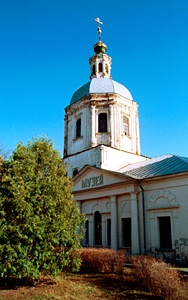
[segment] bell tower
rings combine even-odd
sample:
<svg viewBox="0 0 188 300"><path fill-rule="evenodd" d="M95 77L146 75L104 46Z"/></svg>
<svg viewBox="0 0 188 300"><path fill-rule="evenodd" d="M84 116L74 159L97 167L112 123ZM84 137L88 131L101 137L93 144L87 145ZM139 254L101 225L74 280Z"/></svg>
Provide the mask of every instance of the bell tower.
<svg viewBox="0 0 188 300"><path fill-rule="evenodd" d="M98 29L97 29L99 40L94 46L94 51L96 54L92 56L89 60L90 68L90 74L91 74L90 78L91 80L94 78L111 78L110 71L111 73L111 66L112 60L109 56L105 54L107 50L107 46L101 40L101 35L102 31L100 26L103 24L98 17L94 20L98 23Z"/></svg>
<svg viewBox="0 0 188 300"><path fill-rule="evenodd" d="M131 94L126 87L112 79L111 74L111 67L112 61L111 57L106 54L107 46L101 40L101 26L102 22L98 18L94 20L98 23L98 34L99 40L94 46L94 50L95 54L89 59L90 69L90 81L78 89L73 95L69 106L65 108L64 133L64 161L68 163L69 167L69 175L73 175L86 165L90 165L110 170L116 171L125 165L146 159L140 153L139 123L138 122L138 105L133 99Z"/></svg>

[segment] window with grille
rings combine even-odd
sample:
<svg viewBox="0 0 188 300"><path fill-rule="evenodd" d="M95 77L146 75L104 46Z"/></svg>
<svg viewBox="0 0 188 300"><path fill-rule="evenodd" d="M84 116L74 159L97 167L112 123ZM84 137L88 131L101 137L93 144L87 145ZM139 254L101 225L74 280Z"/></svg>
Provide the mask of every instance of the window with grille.
<svg viewBox="0 0 188 300"><path fill-rule="evenodd" d="M123 122L122 120L123 126L123 133L128 136L129 134L129 121L128 116L127 118L124 114L123 117Z"/></svg>

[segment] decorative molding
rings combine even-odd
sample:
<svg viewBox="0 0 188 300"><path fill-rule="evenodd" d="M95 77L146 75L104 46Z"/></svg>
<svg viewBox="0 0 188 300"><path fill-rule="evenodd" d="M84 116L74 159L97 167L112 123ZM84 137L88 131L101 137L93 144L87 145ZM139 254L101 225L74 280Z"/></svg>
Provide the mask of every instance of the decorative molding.
<svg viewBox="0 0 188 300"><path fill-rule="evenodd" d="M107 210L110 212L111 210L111 202L107 202L106 205Z"/></svg>
<svg viewBox="0 0 188 300"><path fill-rule="evenodd" d="M121 212L126 212L126 209L127 201L121 201Z"/></svg>
<svg viewBox="0 0 188 300"><path fill-rule="evenodd" d="M159 210L164 211L171 209L177 209L180 207L178 206L173 206L169 207L165 207L157 208L159 207L153 208L149 208L146 210L151 211L156 211L154 210L161 211Z"/></svg>
<svg viewBox="0 0 188 300"><path fill-rule="evenodd" d="M96 211L100 211L98 212L102 213L102 210L100 205L98 204L94 204L91 210L91 211L93 215Z"/></svg>
<svg viewBox="0 0 188 300"><path fill-rule="evenodd" d="M83 208L82 212L86 214L88 211L88 205L86 203L83 207L82 205L82 210Z"/></svg>
<svg viewBox="0 0 188 300"><path fill-rule="evenodd" d="M179 205L174 194L172 194L170 190L165 190L165 189L163 190L158 190L154 192L150 198L150 199L147 204L147 208L150 209L158 209L162 208L165 209L174 207L175 208L179 207Z"/></svg>

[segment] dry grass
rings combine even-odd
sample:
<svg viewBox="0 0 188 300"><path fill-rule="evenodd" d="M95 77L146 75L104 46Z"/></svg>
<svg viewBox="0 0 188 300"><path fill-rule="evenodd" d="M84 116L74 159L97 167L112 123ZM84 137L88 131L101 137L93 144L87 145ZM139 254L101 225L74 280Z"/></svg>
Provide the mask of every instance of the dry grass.
<svg viewBox="0 0 188 300"><path fill-rule="evenodd" d="M128 269L127 275L105 274L72 274L62 275L55 284L49 277L42 281L38 285L31 287L27 286L23 287L23 286L7 289L5 287L1 287L0 294L0 300L89 300L103 300L110 299L114 300L135 299L154 299L152 300L161 299L155 297L149 292L144 291L144 289L140 288Z"/></svg>
<svg viewBox="0 0 188 300"><path fill-rule="evenodd" d="M0 300L81 300L110 299L114 300L135 299L154 299L183 300L187 299L188 287L181 280L178 272L163 262L150 257L140 256L131 258L135 267L131 269L125 267L125 256L123 251L115 251L108 249L94 249L86 248L79 250L82 260L82 265L81 269L82 273L78 274L61 274L56 282L52 277L40 277L37 285L33 286L23 285L14 282L0 282Z"/></svg>
<svg viewBox="0 0 188 300"><path fill-rule="evenodd" d="M152 257L146 256L139 256L135 257L132 257L132 260L134 268L134 276L144 287L149 289L152 293L154 295L162 297L163 299L170 300L188 299L187 291L188 292L186 283L182 279L177 269L171 268L173 267L160 260L156 259Z"/></svg>
<svg viewBox="0 0 188 300"><path fill-rule="evenodd" d="M83 248L79 250L81 257L82 262L81 267L81 272L92 273L108 273L123 274L124 270L125 262L125 251L116 251L109 249L104 248L100 249L92 248Z"/></svg>

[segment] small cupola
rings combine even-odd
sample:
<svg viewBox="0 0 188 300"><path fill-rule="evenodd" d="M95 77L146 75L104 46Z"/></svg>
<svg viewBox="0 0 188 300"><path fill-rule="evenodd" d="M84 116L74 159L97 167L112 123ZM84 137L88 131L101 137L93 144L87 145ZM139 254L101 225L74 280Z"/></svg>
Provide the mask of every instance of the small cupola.
<svg viewBox="0 0 188 300"><path fill-rule="evenodd" d="M94 45L94 52L97 54L101 54L99 53L105 54L107 50L107 48L106 44L105 44L101 41L98 42L98 43Z"/></svg>
<svg viewBox="0 0 188 300"><path fill-rule="evenodd" d="M90 79L97 78L111 78L111 67L112 59L106 54L107 48L106 44L101 41L101 35L102 31L100 26L102 23L99 18L96 18L95 20L98 24L98 28L97 30L99 38L99 40L94 46L94 51L96 54L92 56L89 60L90 68Z"/></svg>

